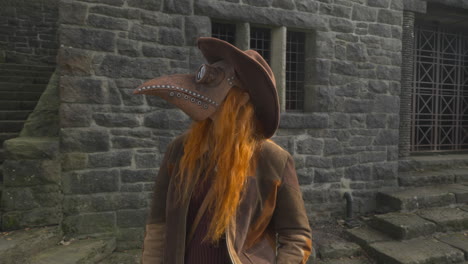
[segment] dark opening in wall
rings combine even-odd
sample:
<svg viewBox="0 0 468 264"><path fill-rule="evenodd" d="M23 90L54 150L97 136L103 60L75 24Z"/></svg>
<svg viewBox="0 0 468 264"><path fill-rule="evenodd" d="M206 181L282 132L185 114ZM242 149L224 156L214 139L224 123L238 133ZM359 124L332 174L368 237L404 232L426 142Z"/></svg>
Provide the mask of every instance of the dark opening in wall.
<svg viewBox="0 0 468 264"><path fill-rule="evenodd" d="M221 23L217 22L213 22L212 25L212 37L221 39L222 40L226 41L234 45L235 45L236 35L236 26L235 24Z"/></svg>
<svg viewBox="0 0 468 264"><path fill-rule="evenodd" d="M304 88L305 66L305 41L306 37L304 32L300 32L288 31L287 34L286 59L286 111L304 111Z"/></svg>
<svg viewBox="0 0 468 264"><path fill-rule="evenodd" d="M271 33L270 29L266 28L252 27L250 30L250 48L256 50L270 65L271 54L270 56L271 50Z"/></svg>

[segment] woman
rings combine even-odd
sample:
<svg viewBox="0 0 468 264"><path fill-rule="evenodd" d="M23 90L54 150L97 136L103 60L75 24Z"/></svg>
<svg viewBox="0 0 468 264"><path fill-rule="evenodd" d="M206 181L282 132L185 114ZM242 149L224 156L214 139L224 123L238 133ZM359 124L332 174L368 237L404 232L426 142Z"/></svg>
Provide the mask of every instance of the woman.
<svg viewBox="0 0 468 264"><path fill-rule="evenodd" d="M169 146L156 179L153 199L146 227L142 260L143 264L164 263L176 264L221 263L243 264L248 263L306 263L312 247L310 229L291 155L268 139L273 135L279 125L279 108L274 77L269 66L257 52L250 50L244 52L226 42L212 38L199 38L198 45L209 64L201 66L195 75L172 75L151 80L137 88L136 93L160 96L180 108L196 121L188 132L174 140Z"/></svg>

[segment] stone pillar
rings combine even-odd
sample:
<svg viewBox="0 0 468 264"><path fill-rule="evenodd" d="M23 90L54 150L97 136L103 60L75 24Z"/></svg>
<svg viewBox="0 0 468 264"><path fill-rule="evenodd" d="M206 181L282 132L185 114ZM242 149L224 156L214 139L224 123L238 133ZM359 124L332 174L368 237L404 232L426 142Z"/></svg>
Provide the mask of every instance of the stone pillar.
<svg viewBox="0 0 468 264"><path fill-rule="evenodd" d="M280 104L281 112L284 112L286 103L285 102L286 72L286 41L287 31L286 27L278 27L272 29L271 33L271 67L276 79L276 83Z"/></svg>
<svg viewBox="0 0 468 264"><path fill-rule="evenodd" d="M250 28L249 23L237 23L236 26L236 30L237 34L235 42L235 44L238 48L242 50L246 50L250 48Z"/></svg>
<svg viewBox="0 0 468 264"><path fill-rule="evenodd" d="M413 55L414 43L414 32L415 12L404 11L403 22L402 47L402 57L401 80L400 109L399 152L399 157L404 157L409 156L410 152L411 138L411 93L413 77L414 59Z"/></svg>

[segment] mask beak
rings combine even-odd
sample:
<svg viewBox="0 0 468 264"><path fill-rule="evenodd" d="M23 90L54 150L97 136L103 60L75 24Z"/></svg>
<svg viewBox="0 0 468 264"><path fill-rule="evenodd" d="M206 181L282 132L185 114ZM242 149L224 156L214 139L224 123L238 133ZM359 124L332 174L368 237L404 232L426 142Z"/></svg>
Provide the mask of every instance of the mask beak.
<svg viewBox="0 0 468 264"><path fill-rule="evenodd" d="M174 75L165 76L147 81L135 89L133 93L158 96L179 108L196 121L200 121L209 117L215 113L220 103L222 102L228 91L224 93L217 92L215 93L211 93L209 88L196 82L196 76L193 74L178 74Z"/></svg>

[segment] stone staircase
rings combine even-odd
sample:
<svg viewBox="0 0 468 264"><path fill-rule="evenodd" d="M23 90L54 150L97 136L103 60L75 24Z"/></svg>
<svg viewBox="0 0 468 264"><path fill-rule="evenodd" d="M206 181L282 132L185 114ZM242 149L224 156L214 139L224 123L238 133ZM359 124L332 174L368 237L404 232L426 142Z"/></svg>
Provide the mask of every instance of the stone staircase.
<svg viewBox="0 0 468 264"><path fill-rule="evenodd" d="M87 264L110 263L136 263L134 262L106 262L110 257L117 258L111 255L116 246L115 238L97 238L67 241L63 241L61 229L57 226L50 226L48 227L19 230L15 231L0 233L0 259L2 264Z"/></svg>
<svg viewBox="0 0 468 264"><path fill-rule="evenodd" d="M401 163L399 179L400 190L384 191L377 194L377 206L381 213L365 219L364 225L358 228L346 230L346 233L350 240L360 245L378 264L430 264L461 263L468 264L468 160L466 155L448 155L450 156L427 157L418 157Z"/></svg>
<svg viewBox="0 0 468 264"><path fill-rule="evenodd" d="M3 142L12 138L18 137L25 121L36 105L39 98L46 87L50 77L56 68L52 66L40 66L26 65L7 63L0 63L0 196L1 198L3 187L3 173L2 165L5 158L3 147ZM0 220L1 218L1 209L0 211Z"/></svg>

